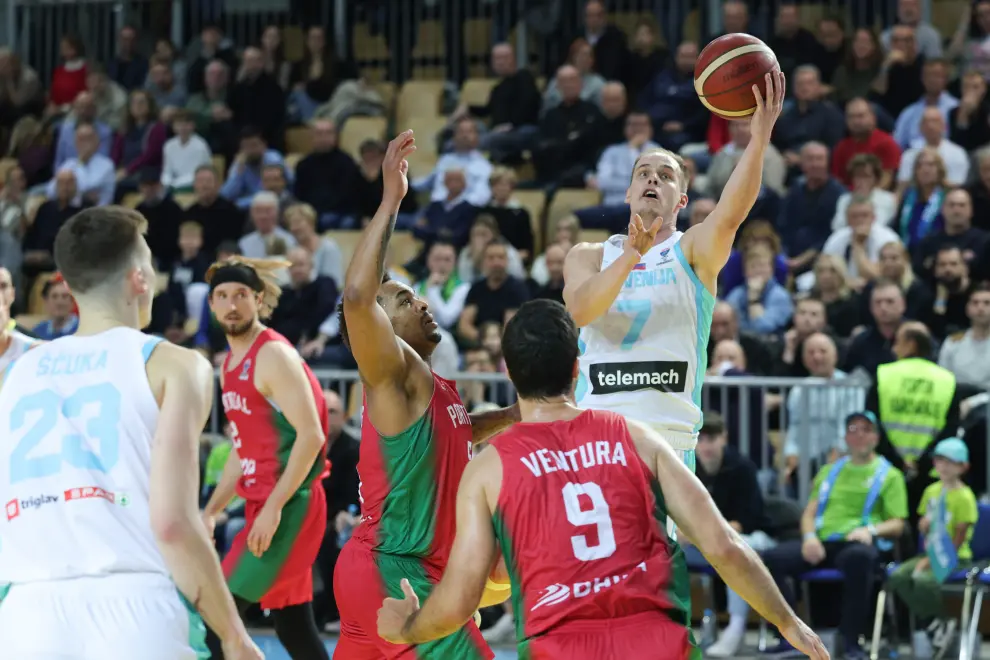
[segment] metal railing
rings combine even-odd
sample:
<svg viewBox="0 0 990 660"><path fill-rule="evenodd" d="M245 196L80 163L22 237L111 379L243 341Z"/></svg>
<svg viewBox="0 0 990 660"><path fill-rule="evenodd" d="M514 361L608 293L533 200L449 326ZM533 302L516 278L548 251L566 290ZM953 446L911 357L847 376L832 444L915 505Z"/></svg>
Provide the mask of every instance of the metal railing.
<svg viewBox="0 0 990 660"><path fill-rule="evenodd" d="M797 463L794 473L794 489L784 488L780 492L806 502L815 472L833 449L844 449L844 422L848 413L863 410L868 382L854 377L836 381L814 378L793 378L735 377L706 377L702 395L703 411L719 411L725 419L730 442L743 454L753 459L763 476L768 478L772 490L781 485L777 480L784 462L780 458L789 443L797 450ZM507 406L515 400L514 388L504 374L460 373L454 378L462 391L472 383L485 385L485 401ZM359 375L354 371L316 369L314 373L324 388L336 391L343 401L344 410L359 415L361 401L352 401ZM222 409L218 400L212 414L210 431L218 433L222 431ZM990 408L988 408L988 431L990 435Z"/></svg>
<svg viewBox="0 0 990 660"><path fill-rule="evenodd" d="M468 77L488 75L488 53L492 44L507 40L515 45L520 63L548 75L561 63L572 40L582 31L585 0L306 0L0 0L0 42L13 46L47 81L58 62L59 42L64 33L78 34L92 58L108 62L114 55L118 31L126 24L139 29L143 50L151 52L156 38L170 38L182 53L196 54L200 30L207 24L218 23L236 48L258 43L263 31L269 24L289 29L284 36L286 53L301 54L304 27L317 24L326 28L339 55L352 56L368 77L401 82L413 76L460 81ZM666 44L675 45L684 39L704 40L723 31L721 0L605 0L610 21L631 37L642 20L654 26ZM855 25L888 26L895 18L896 0L827 0L801 3L802 22L814 31L818 18L827 14L842 17L848 31ZM768 38L773 34L774 17L781 0L749 0L749 32ZM923 16L930 19L932 0L922 0Z"/></svg>

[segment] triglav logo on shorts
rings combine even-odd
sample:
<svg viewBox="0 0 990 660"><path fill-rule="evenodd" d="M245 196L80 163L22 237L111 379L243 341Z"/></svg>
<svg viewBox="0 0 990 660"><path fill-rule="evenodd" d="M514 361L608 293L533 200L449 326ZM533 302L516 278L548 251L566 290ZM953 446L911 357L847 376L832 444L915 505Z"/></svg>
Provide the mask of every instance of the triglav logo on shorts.
<svg viewBox="0 0 990 660"><path fill-rule="evenodd" d="M51 503L59 501L59 496L43 494L23 499L13 499L6 503L5 510L7 520L10 521L18 517L23 513L30 509L36 509Z"/></svg>
<svg viewBox="0 0 990 660"><path fill-rule="evenodd" d="M651 389L669 393L681 393L685 391L688 366L687 362L650 361L606 363L591 364L590 371L591 394L602 395Z"/></svg>

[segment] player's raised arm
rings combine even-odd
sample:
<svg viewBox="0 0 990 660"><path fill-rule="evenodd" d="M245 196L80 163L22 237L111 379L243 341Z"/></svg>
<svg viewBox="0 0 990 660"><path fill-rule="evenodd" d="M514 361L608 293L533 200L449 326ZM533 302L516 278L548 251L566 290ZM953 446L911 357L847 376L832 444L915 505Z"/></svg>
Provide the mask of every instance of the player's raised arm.
<svg viewBox="0 0 990 660"><path fill-rule="evenodd" d="M457 499L457 527L455 540L443 576L420 610L418 598L407 581L403 580L404 599L386 599L378 613L378 631L383 638L394 643L418 644L444 637L457 631L471 618L481 602L487 581L498 552L492 521L492 512L486 492L486 482L501 482L501 469L497 453L489 447L467 466L460 482Z"/></svg>
<svg viewBox="0 0 990 660"><path fill-rule="evenodd" d="M249 534L247 542L249 550L259 556L267 550L278 527L282 509L291 496L297 492L318 458L326 440L311 384L302 364L301 357L292 346L279 342L268 342L259 351L255 372L255 384L259 391L273 402L297 433L285 468L267 499Z"/></svg>
<svg viewBox="0 0 990 660"><path fill-rule="evenodd" d="M786 90L783 72L766 73L764 90L754 85L757 108L751 119L752 137L730 177L714 210L704 221L685 232L690 241L684 245L685 255L706 284L713 284L721 269L728 260L738 230L757 199L762 183L762 172L766 149L769 144L774 125L781 112Z"/></svg>
<svg viewBox="0 0 990 660"><path fill-rule="evenodd" d="M394 230L400 205L408 190L408 162L404 159L416 149L412 131L405 131L390 142L383 163L384 192L380 207L364 231L352 257L346 273L342 301L349 345L363 380L370 387L401 378L407 368L405 352L395 334L389 318L377 301L378 292L385 273L385 260L390 239Z"/></svg>
<svg viewBox="0 0 990 660"><path fill-rule="evenodd" d="M622 255L607 267L602 269L603 246L599 244L580 243L568 252L564 266L564 303L578 327L584 327L605 314L615 301L627 278L641 258L651 247L663 220L659 216L650 228L645 227L641 218L636 214L629 223L629 233Z"/></svg>
<svg viewBox="0 0 990 660"><path fill-rule="evenodd" d="M196 352L163 342L155 350L148 362L149 381L160 405L159 420L152 448L149 495L151 524L162 555L178 588L199 611L207 623L223 641L225 651L253 646L228 590L213 545L201 520L198 506L199 484L199 440L213 403L213 370L208 361Z"/></svg>
<svg viewBox="0 0 990 660"><path fill-rule="evenodd" d="M698 548L728 585L780 631L797 649L813 658L827 658L828 654L821 642L794 613L780 592L759 556L750 549L719 512L707 490L659 434L642 424L627 419L628 427L639 454L657 477L669 513L677 525Z"/></svg>

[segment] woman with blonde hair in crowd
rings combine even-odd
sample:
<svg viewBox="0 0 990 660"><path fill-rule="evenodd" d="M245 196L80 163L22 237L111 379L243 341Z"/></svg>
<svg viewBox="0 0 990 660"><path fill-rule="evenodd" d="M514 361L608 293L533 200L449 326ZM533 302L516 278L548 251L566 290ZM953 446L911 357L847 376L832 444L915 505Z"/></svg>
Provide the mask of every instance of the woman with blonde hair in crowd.
<svg viewBox="0 0 990 660"><path fill-rule="evenodd" d="M745 281L743 265L743 255L751 245L761 244L767 247L773 254L773 273L775 281L784 286L787 284L788 270L786 256L782 254L782 245L779 236L769 221L762 219L755 219L745 222L739 234L736 244L718 278L719 289L724 292L730 292Z"/></svg>
<svg viewBox="0 0 990 660"><path fill-rule="evenodd" d="M892 241L881 247L879 262L879 278L895 282L900 285L905 299L905 317L915 319L921 319L931 310L934 298L931 290L926 283L916 276L911 266L910 256L903 244L897 241ZM869 319L868 305L873 286L871 282L864 290L862 301L863 309L861 313L864 319Z"/></svg>
<svg viewBox="0 0 990 660"><path fill-rule="evenodd" d="M912 178L902 193L900 205L892 227L900 236L902 241L909 251L925 238L942 230L944 224L941 209L947 190L947 170L945 162L937 150L933 148L927 147L920 151L914 163Z"/></svg>
<svg viewBox="0 0 990 660"><path fill-rule="evenodd" d="M815 283L811 291L812 296L821 300L825 304L828 326L840 337L849 337L855 328L861 324L861 310L860 297L852 288L845 261L837 256L824 254L816 259L813 270Z"/></svg>

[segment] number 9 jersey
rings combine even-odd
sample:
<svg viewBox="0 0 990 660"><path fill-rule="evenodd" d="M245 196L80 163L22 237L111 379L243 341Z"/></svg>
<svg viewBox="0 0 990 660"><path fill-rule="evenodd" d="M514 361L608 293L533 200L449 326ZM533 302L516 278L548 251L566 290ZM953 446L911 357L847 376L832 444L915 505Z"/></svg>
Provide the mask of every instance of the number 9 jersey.
<svg viewBox="0 0 990 660"><path fill-rule="evenodd" d="M152 532L149 511L150 466L153 436L160 412L148 380L145 363L160 340L128 328L115 328L91 337L68 336L27 351L7 368L0 391L0 418L4 427L0 436L0 500L5 520L0 527L0 583L20 584L127 573L169 575Z"/></svg>
<svg viewBox="0 0 990 660"><path fill-rule="evenodd" d="M502 479L493 522L510 579L520 657L585 659L600 658L682 659L697 656L686 622L685 603L678 600L677 589L689 579L686 570L671 563L672 547L659 521L667 518L659 485L637 452L623 417L606 411L585 411L572 420L538 424L518 423L491 441L502 463Z"/></svg>
<svg viewBox="0 0 990 660"><path fill-rule="evenodd" d="M682 252L679 242L684 233L675 232L670 238L650 249L628 275L618 296L606 314L581 329L579 340L579 373L575 396L578 407L616 412L655 427L676 450L694 450L701 423L701 389L707 362L707 347L715 299L699 279ZM626 236L615 235L603 244L602 271L622 254Z"/></svg>

